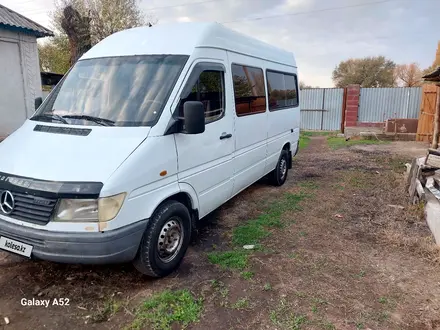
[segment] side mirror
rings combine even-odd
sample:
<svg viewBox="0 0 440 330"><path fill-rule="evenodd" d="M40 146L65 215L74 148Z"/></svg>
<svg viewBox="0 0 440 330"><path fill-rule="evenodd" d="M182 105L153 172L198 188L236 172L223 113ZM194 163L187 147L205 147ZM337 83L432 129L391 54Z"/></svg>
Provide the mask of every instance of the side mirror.
<svg viewBox="0 0 440 330"><path fill-rule="evenodd" d="M184 120L185 130L187 134L199 134L205 132L205 111L203 103L198 101L188 101L184 103L184 110L183 108L184 116Z"/></svg>
<svg viewBox="0 0 440 330"><path fill-rule="evenodd" d="M42 97L37 97L36 99L35 97L34 103L35 107L35 111L37 110L42 103L43 101Z"/></svg>

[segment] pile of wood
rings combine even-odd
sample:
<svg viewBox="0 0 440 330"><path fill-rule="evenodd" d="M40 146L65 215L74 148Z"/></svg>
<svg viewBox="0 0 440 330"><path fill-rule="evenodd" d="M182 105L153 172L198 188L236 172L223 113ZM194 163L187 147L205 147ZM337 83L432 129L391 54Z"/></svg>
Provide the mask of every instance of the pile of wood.
<svg viewBox="0 0 440 330"><path fill-rule="evenodd" d="M435 149L428 149L427 157L418 158L414 159L411 165L407 164L407 170L408 174L407 179L407 184L410 202L414 204L424 201L436 199L440 204L440 151Z"/></svg>

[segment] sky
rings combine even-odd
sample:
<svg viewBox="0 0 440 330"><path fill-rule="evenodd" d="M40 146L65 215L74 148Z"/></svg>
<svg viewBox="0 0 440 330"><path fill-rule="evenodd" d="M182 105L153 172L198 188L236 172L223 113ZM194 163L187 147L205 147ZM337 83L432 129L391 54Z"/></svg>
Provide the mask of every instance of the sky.
<svg viewBox="0 0 440 330"><path fill-rule="evenodd" d="M294 53L297 61L300 80L309 85L323 87L333 87L331 76L333 70L340 62L349 58L382 55L399 64L417 62L423 69L430 66L434 61L437 45L440 40L440 0L210 0L138 0L139 6L147 17L154 17L158 24L179 21L216 21L228 27ZM54 8L54 0L0 0L1 4L23 15L48 28L53 28L50 22L50 13Z"/></svg>

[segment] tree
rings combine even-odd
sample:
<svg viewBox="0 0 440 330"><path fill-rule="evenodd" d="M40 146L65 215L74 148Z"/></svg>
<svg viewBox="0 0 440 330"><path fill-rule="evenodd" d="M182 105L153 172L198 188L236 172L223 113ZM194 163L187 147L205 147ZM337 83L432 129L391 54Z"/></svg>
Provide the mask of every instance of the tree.
<svg viewBox="0 0 440 330"><path fill-rule="evenodd" d="M358 84L362 87L393 87L395 84L394 71L396 64L383 56L378 56L376 57L370 57L355 59L351 59L341 62L334 70L332 76L334 83L336 87L345 87L350 84Z"/></svg>
<svg viewBox="0 0 440 330"><path fill-rule="evenodd" d="M70 47L70 65L72 65L86 52L92 47L91 42L90 25L91 21L90 17L85 15L81 15L72 5L68 5L63 9L63 13L61 19L61 26L69 41Z"/></svg>
<svg viewBox="0 0 440 330"><path fill-rule="evenodd" d="M305 89L309 89L314 88L310 85L308 85L302 81L299 83L299 86L300 90Z"/></svg>
<svg viewBox="0 0 440 330"><path fill-rule="evenodd" d="M146 21L144 15L139 8L137 4L138 0L58 0L55 4L56 10L51 14L52 22L56 37L49 40L39 45L40 55L40 63L41 69L63 73L67 71L70 65L66 64L70 62L73 64L81 55L91 47L106 37L116 32L133 27L145 25L151 26L157 22L151 18Z"/></svg>
<svg viewBox="0 0 440 330"><path fill-rule="evenodd" d="M406 87L411 87L420 86L422 83L422 71L417 63L411 63L409 64L405 64L397 65L395 69L395 75L396 81L399 86Z"/></svg>
<svg viewBox="0 0 440 330"><path fill-rule="evenodd" d="M152 18L146 20L144 15L138 6L138 0L59 0L56 4L56 9L52 16L52 23L57 31L62 31L63 10L68 6L72 6L83 17L88 17L90 20L90 32L92 45L94 45L111 34L126 29L144 25L151 26L156 23Z"/></svg>
<svg viewBox="0 0 440 330"><path fill-rule="evenodd" d="M40 65L40 70L42 71L58 73L63 74L69 69L70 65L70 57L69 42L66 36L61 35L57 35L43 43L39 43L38 46Z"/></svg>

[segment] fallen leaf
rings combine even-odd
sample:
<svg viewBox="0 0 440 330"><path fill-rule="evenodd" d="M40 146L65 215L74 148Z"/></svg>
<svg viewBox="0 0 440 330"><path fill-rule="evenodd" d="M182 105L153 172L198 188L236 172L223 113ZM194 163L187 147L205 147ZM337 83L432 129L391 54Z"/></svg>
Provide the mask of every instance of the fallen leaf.
<svg viewBox="0 0 440 330"><path fill-rule="evenodd" d="M343 216L339 214L335 214L334 217L339 218L343 218Z"/></svg>

